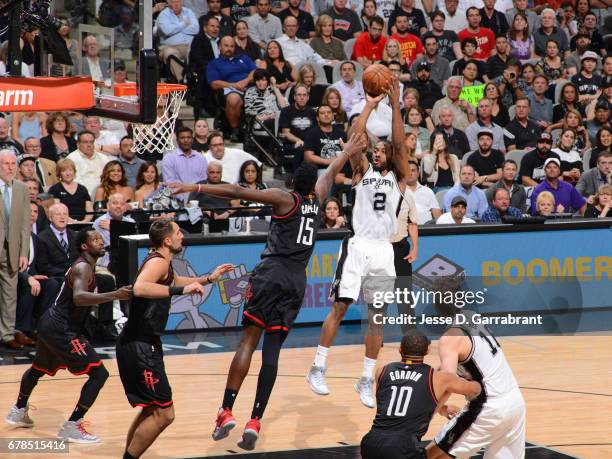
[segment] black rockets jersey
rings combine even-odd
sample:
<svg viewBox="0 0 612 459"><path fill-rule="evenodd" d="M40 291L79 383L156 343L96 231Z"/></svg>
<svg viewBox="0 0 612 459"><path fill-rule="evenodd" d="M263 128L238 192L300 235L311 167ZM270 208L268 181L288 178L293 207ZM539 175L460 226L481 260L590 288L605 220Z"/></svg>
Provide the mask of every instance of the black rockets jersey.
<svg viewBox="0 0 612 459"><path fill-rule="evenodd" d="M292 192L295 203L291 211L282 216L273 216L265 248L260 258L277 257L294 261L306 267L313 251L320 224L319 209L319 203L316 197L308 197Z"/></svg>
<svg viewBox="0 0 612 459"><path fill-rule="evenodd" d="M65 274L64 279L59 292L53 305L49 308L48 315L55 328L65 331L80 334L87 318L91 311L91 307L82 306L78 306L74 303L73 296L73 281L72 274L75 266L80 263L85 263L92 271L91 275L92 277L91 283L87 286L87 291L91 293L95 291L96 287L96 282L93 269L83 257L78 257Z"/></svg>
<svg viewBox="0 0 612 459"><path fill-rule="evenodd" d="M170 311L171 305L171 297L161 298L146 298L134 296L131 301L129 318L122 333L130 339L156 339L164 332ZM166 279L158 282L163 285L171 286L174 280L174 274L171 262ZM141 272L146 263L153 258L164 257L158 252L154 251L149 253L142 263L137 275Z"/></svg>
<svg viewBox="0 0 612 459"><path fill-rule="evenodd" d="M428 364L406 364L399 361L386 365L383 369L376 389L377 411L373 425L373 429L381 429L387 431L395 431L403 434L416 436L419 440L426 432L437 405L437 401L433 389L433 370Z"/></svg>

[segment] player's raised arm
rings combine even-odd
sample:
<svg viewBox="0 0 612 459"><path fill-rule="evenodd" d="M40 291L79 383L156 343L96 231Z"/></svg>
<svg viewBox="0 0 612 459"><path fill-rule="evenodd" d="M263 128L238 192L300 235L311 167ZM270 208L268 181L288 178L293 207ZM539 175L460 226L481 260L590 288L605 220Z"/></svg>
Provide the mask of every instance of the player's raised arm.
<svg viewBox="0 0 612 459"><path fill-rule="evenodd" d="M398 177L400 180L408 175L408 156L406 152L404 126L400 109L400 89L398 80L394 79L388 92L389 99L392 110L392 142L395 153L393 157L393 163L394 169L400 173L401 177Z"/></svg>
<svg viewBox="0 0 612 459"><path fill-rule="evenodd" d="M92 282L95 275L91 266L85 263L78 263L71 268L70 276L73 287L73 301L76 306L88 307L115 300L126 300L130 299L132 292L131 286L126 286L114 291L105 293L93 293L88 291L87 288Z"/></svg>
<svg viewBox="0 0 612 459"><path fill-rule="evenodd" d="M367 145L367 137L365 133L352 133L346 144L343 144L343 150L327 168L322 176L318 178L315 187L315 193L321 203L328 196L330 188L334 181L335 176L340 172L346 163L347 159L351 159L351 166L355 158L364 158L363 153Z"/></svg>
<svg viewBox="0 0 612 459"><path fill-rule="evenodd" d="M232 270L236 267L230 263L225 263L218 266L208 275L201 276L197 277L193 277L179 276L175 275L174 280L174 286L186 286L194 282L197 282L203 285L215 283L220 279L222 275Z"/></svg>
<svg viewBox="0 0 612 459"><path fill-rule="evenodd" d="M366 99L366 103L362 111L349 129L348 133L349 137L355 133L363 133L367 135L366 126L369 117L372 112L385 97L387 93L384 93L376 97L373 97L366 93L365 95ZM351 160L351 165L353 173L353 185L360 181L362 176L368 168L368 161L364 154L360 156L354 156Z"/></svg>
<svg viewBox="0 0 612 459"><path fill-rule="evenodd" d="M204 293L202 285L197 282L192 280L188 285L172 286L164 285L160 283L166 276L168 272L169 261L163 258L159 257L150 259L142 268L134 284L134 296L153 299L158 298L167 298L171 296L192 293Z"/></svg>
<svg viewBox="0 0 612 459"><path fill-rule="evenodd" d="M166 183L166 186L172 189L174 195L189 192L198 192L208 194L213 196L261 203L273 206L274 213L278 215L284 215L292 209L295 203L293 196L288 192L275 188L260 190L253 190L245 188L232 184L215 184L217 185L203 184Z"/></svg>

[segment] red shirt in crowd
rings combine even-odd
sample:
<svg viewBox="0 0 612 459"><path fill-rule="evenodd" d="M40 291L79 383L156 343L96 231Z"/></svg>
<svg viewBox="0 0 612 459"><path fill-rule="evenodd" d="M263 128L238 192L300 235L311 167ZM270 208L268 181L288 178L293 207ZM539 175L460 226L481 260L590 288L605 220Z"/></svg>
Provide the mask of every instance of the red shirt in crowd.
<svg viewBox="0 0 612 459"><path fill-rule="evenodd" d="M382 57L387 38L381 35L375 44L371 41L370 34L366 32L359 35L354 45L353 54L351 58L355 60L360 57L364 57L372 61L378 61L382 59Z"/></svg>
<svg viewBox="0 0 612 459"><path fill-rule="evenodd" d="M484 27L480 27L478 32L474 33L471 32L466 28L462 30L458 33L458 37L461 42L467 38L471 37L477 40L478 46L474 56L475 59L484 60L488 59L495 48L495 36L492 30Z"/></svg>
<svg viewBox="0 0 612 459"><path fill-rule="evenodd" d="M390 36L399 42L403 57L407 62L408 65L410 66L418 56L424 53L424 48L419 38L413 34L407 33L405 37L401 37L396 33Z"/></svg>

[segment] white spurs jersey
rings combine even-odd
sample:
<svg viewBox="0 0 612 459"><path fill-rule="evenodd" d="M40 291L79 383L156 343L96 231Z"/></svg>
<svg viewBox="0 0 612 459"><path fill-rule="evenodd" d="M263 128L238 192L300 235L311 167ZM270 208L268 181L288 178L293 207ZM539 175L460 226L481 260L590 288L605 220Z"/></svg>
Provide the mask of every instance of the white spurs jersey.
<svg viewBox="0 0 612 459"><path fill-rule="evenodd" d="M486 398L498 397L508 394L519 387L501 347L497 340L486 326L474 323L473 317L475 313L464 309L461 313L465 319L465 323L459 323L456 319L454 327L462 329L470 338L472 343L472 351L466 360L459 362L458 375L467 379L480 382L483 386Z"/></svg>
<svg viewBox="0 0 612 459"><path fill-rule="evenodd" d="M403 196L394 172L389 170L384 176L370 164L367 170L358 184L354 186L355 196L355 202L352 215L352 226L355 235L371 240L388 241L397 232L397 216Z"/></svg>

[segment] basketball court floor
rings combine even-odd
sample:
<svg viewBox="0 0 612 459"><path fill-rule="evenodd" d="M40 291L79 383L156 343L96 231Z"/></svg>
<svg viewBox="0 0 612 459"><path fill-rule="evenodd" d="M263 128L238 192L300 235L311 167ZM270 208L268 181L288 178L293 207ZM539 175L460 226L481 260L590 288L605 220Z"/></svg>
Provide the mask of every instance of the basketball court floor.
<svg viewBox="0 0 612 459"><path fill-rule="evenodd" d="M612 337L599 333L576 336L537 336L503 337L499 339L520 385L527 404L527 459L612 458ZM331 394L325 398L312 394L305 379L319 337L320 327L301 327L291 333L281 354L278 379L262 424L262 436L250 458L359 458L358 446L362 436L369 430L375 411L362 406L352 386L361 373L363 357L362 335L359 325L344 325L338 335L337 345L330 351L328 377ZM164 336L166 367L173 390L176 420L159 438L143 457L159 459L163 458L242 457L247 455L235 445L251 412L261 354L254 354L251 370L238 397L234 411L238 425L227 439L214 443L211 438L215 415L222 398L228 367L239 338L238 332L208 332ZM70 445L69 454L10 454L0 451L1 458L117 458L122 456L126 432L137 410L130 407L125 398L112 352L113 346L98 348L111 375L86 419L91 422L90 430L102 439L97 445ZM53 437L74 406L84 379L61 370L54 378L43 376L30 401L35 428L28 430L0 426L0 438L40 439ZM3 355L0 367L0 413L3 417L15 400L20 379L30 357L27 353ZM399 336L388 336L379 361L388 362L398 358ZM424 439L431 439L445 420L436 414ZM426 363L438 365L437 344L434 340ZM458 397L450 400L460 405L463 401Z"/></svg>

